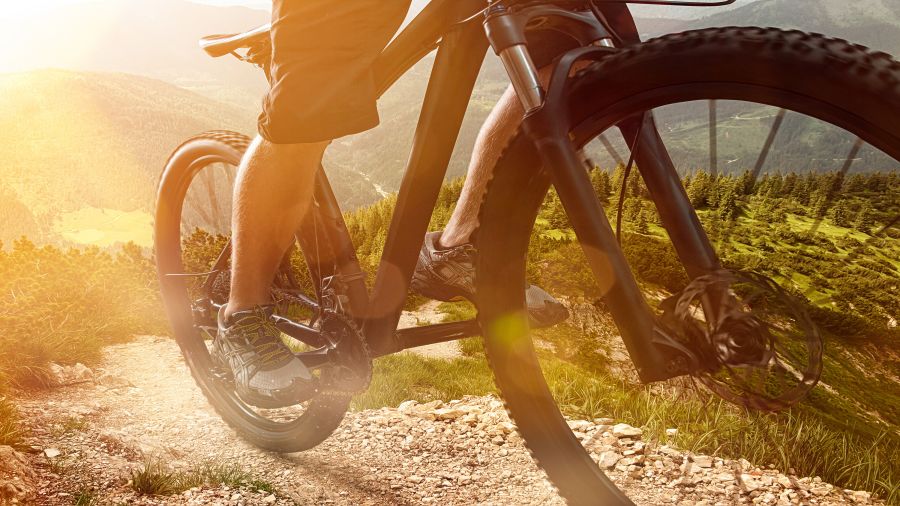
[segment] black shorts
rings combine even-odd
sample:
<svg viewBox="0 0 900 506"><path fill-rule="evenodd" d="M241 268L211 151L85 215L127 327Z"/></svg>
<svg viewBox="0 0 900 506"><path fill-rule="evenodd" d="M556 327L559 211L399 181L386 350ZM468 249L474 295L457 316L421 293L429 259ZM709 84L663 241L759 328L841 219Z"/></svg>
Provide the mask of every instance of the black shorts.
<svg viewBox="0 0 900 506"><path fill-rule="evenodd" d="M408 11L411 0L273 0L272 33L273 52L270 85L258 123L259 132L266 140L278 144L310 143L329 140L370 129L378 124L377 97L372 66L378 56L399 28Z"/></svg>

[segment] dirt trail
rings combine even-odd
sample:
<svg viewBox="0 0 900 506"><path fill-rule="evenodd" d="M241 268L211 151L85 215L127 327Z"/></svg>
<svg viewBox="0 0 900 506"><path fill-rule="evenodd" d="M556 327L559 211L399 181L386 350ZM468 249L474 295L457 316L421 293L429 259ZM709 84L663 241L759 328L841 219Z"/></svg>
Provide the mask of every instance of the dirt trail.
<svg viewBox="0 0 900 506"><path fill-rule="evenodd" d="M130 343L108 347L104 364L93 371L93 380L20 401L21 413L33 430L28 442L35 451L27 456L36 471L37 504L72 504L80 491L92 490L98 504L419 504L436 502L442 504L557 504L562 503L527 453L496 398L485 397L422 405L410 401L398 407L350 413L335 434L316 449L301 454L279 455L258 450L237 437L213 412L190 378L173 340L159 337L141 337ZM640 439L639 429L599 420L571 422L595 457L610 468L610 475L640 504L838 504L869 503L866 493L851 494L809 478L797 479L741 463L688 454ZM130 474L152 456L179 470L210 463L234 466L274 486L276 493L208 486L167 497L141 496L128 485Z"/></svg>
<svg viewBox="0 0 900 506"><path fill-rule="evenodd" d="M417 308L415 312L403 311L398 326L400 328L408 328L423 325L441 323L445 313L438 311L441 301L430 301ZM422 346L408 350L408 352L434 358L451 359L459 357L462 355L460 351L458 342L452 341Z"/></svg>

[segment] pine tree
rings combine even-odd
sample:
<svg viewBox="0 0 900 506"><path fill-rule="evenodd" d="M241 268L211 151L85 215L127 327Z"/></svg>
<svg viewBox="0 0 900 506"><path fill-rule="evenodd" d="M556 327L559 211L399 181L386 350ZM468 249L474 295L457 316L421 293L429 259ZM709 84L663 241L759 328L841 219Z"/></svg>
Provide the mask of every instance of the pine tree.
<svg viewBox="0 0 900 506"><path fill-rule="evenodd" d="M643 197L648 195L643 179L638 171L636 166L634 166L629 176L628 185L628 195L635 197Z"/></svg>
<svg viewBox="0 0 900 506"><path fill-rule="evenodd" d="M778 193L778 197L787 197L792 195L795 185L797 184L798 178L796 174L790 171L784 178L781 186Z"/></svg>
<svg viewBox="0 0 900 506"><path fill-rule="evenodd" d="M609 174L605 171L595 168L591 173L591 179L593 188L601 203L608 204L610 199L612 189Z"/></svg>
<svg viewBox="0 0 900 506"><path fill-rule="evenodd" d="M624 177L625 170L625 166L622 164L618 164L614 170L612 177L612 188L617 196L620 193Z"/></svg>
<svg viewBox="0 0 900 506"><path fill-rule="evenodd" d="M832 211L832 221L837 226L847 228L851 226L851 219L850 212L846 200L840 199L835 205Z"/></svg>
<svg viewBox="0 0 900 506"><path fill-rule="evenodd" d="M768 197L773 198L780 198L782 188L784 183L783 178L780 173L776 173L776 174L770 177L767 186L767 188L764 194Z"/></svg>
<svg viewBox="0 0 900 506"><path fill-rule="evenodd" d="M738 202L738 197L737 192L739 191L740 179L730 184L724 185L723 191L718 203L718 214L725 222L734 221L740 213L740 208Z"/></svg>
<svg viewBox="0 0 900 506"><path fill-rule="evenodd" d="M756 208L754 214L754 218L765 223L771 223L773 216L774 202L771 198L765 197Z"/></svg>
<svg viewBox="0 0 900 506"><path fill-rule="evenodd" d="M854 228L864 233L869 234L874 224L874 220L872 214L872 208L870 203L866 202L860 210L854 223Z"/></svg>
<svg viewBox="0 0 900 506"><path fill-rule="evenodd" d="M823 218L826 214L829 208L831 201L827 192L820 189L815 191L809 199L812 210L812 216L816 218Z"/></svg>
<svg viewBox="0 0 900 506"><path fill-rule="evenodd" d="M649 235L649 227L647 215L646 211L642 210L638 215L638 217L635 228L636 232L643 235Z"/></svg>
<svg viewBox="0 0 900 506"><path fill-rule="evenodd" d="M642 202L639 198L635 197L628 197L625 201L623 212L623 218L627 221L636 221L641 213L642 211Z"/></svg>
<svg viewBox="0 0 900 506"><path fill-rule="evenodd" d="M712 181L709 175L704 171L700 170L695 174L687 191L690 202L696 208L706 208L709 204L709 198L711 183Z"/></svg>
<svg viewBox="0 0 900 506"><path fill-rule="evenodd" d="M752 195L754 192L755 182L751 171L747 170L742 175L739 180L740 181L739 188L741 195Z"/></svg>

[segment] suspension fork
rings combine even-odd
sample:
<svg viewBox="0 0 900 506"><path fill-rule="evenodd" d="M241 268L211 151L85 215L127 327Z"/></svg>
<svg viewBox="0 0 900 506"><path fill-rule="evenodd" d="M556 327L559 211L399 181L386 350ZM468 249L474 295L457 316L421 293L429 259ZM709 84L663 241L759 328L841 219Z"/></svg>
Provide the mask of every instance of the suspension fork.
<svg viewBox="0 0 900 506"><path fill-rule="evenodd" d="M687 373L698 368L695 356L666 334L656 323L656 319L639 288L592 186L579 154L569 137L565 93L570 69L579 60L599 60L611 50L604 47L585 47L568 52L556 63L547 93L541 87L537 71L528 54L523 35L513 23L502 21L509 15L501 5L489 13L485 23L493 49L499 54L526 113L522 127L535 144L543 165L551 170L554 185L586 256L595 278L600 282L604 297L639 375L643 382L659 381ZM642 159L649 164L654 153L648 150ZM657 189L661 192L672 186L660 184Z"/></svg>

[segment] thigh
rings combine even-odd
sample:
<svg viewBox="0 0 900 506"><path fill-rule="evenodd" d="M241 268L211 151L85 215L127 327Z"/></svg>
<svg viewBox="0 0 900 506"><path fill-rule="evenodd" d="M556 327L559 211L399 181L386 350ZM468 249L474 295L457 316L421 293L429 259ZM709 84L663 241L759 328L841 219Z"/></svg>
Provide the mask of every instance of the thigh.
<svg viewBox="0 0 900 506"><path fill-rule="evenodd" d="M260 133L272 142L281 143L312 142L331 139L370 128L378 124L376 89L372 73L372 64L398 29L408 11L410 0L275 0L273 7L273 57L270 88L260 120Z"/></svg>

